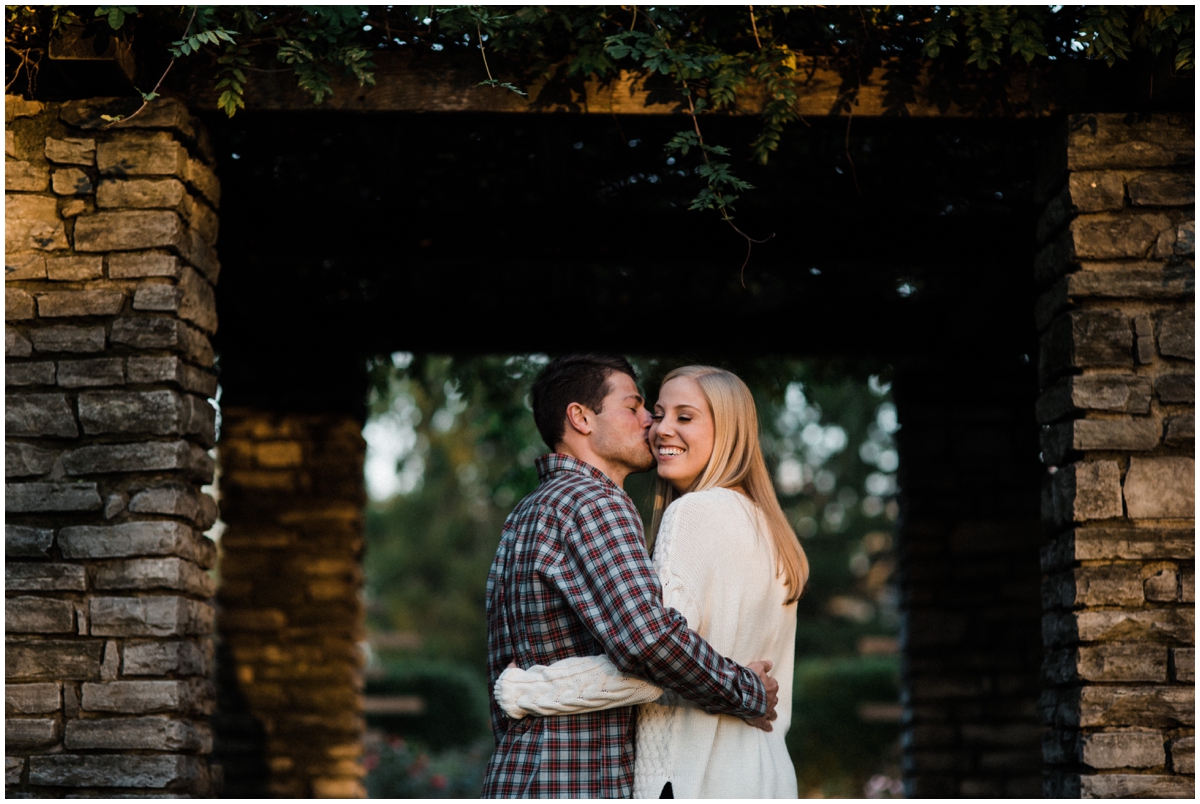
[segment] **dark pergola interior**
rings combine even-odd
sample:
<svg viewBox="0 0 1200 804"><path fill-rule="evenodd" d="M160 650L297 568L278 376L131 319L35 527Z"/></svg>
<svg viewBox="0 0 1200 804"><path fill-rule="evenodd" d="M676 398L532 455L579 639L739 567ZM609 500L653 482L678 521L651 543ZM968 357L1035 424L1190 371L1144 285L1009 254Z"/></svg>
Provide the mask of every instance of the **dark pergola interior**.
<svg viewBox="0 0 1200 804"><path fill-rule="evenodd" d="M776 236L754 248L740 283L747 243L712 212L686 211L699 182L691 173L695 155L669 166L661 146L681 124L680 117L555 115L253 112L212 122L223 185L219 352L225 403L288 410L362 412L366 357L396 350L446 352L555 352L578 349L723 355L838 356L892 360L911 354L1031 356L1036 342L1032 313L1039 148L1054 128L1048 120L819 119L794 127L769 167L734 162L738 172L757 187L739 200L736 224L753 237ZM742 150L756 132L754 120L715 118L705 126L706 138Z"/></svg>

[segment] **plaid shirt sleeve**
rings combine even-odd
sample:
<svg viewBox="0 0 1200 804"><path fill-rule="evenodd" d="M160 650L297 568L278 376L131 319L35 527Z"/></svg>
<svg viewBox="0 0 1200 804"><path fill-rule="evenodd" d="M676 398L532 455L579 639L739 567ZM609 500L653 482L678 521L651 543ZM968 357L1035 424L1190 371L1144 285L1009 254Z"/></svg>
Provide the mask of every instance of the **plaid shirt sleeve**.
<svg viewBox="0 0 1200 804"><path fill-rule="evenodd" d="M578 510L572 526L564 530L560 559L544 569L582 621L586 624L617 668L674 690L711 712L751 719L767 712L765 689L755 673L721 656L702 638L690 629L682 613L662 605L662 588L642 542L640 518L629 499L605 495Z"/></svg>

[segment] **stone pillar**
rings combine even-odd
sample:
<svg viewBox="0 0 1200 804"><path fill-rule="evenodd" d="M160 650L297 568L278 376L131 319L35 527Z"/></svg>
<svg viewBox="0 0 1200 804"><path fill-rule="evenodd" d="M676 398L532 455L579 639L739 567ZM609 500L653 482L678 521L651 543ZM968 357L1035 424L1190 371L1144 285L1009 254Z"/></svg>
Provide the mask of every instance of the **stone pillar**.
<svg viewBox="0 0 1200 804"><path fill-rule="evenodd" d="M1041 733L1037 708L1041 659L1038 548L1040 543L1037 438L1032 408L1037 389L1033 365L1015 350L1011 353L931 356L897 363L893 391L901 427L897 434L901 512L897 530L898 578L901 595L902 700L903 710L902 757L908 797L1037 797L1041 789Z"/></svg>
<svg viewBox="0 0 1200 804"><path fill-rule="evenodd" d="M1041 336L1039 417L1046 473L1043 513L1048 542L1042 550L1045 659L1042 710L1045 725L1046 795L1058 797L1193 796L1194 780L1194 123L1190 116L1073 115L1060 141L1047 188L1055 192L1039 224L1037 321Z"/></svg>
<svg viewBox="0 0 1200 804"><path fill-rule="evenodd" d="M330 797L365 797L360 759L365 723L362 715L363 659L358 643L365 637L361 603L365 449L360 420L339 414L287 414L232 407L224 410L220 445L222 517L227 527L221 538L218 682L220 702L216 723L216 761L224 766L227 796Z"/></svg>
<svg viewBox="0 0 1200 804"><path fill-rule="evenodd" d="M6 792L21 797L210 795L209 772L212 646L215 545L202 534L216 518L216 504L200 487L213 479L214 408L208 402L216 387L210 338L216 328L214 286L219 268L214 250L218 188L202 131L179 103L158 101L127 123L110 126L100 115L130 112L127 101L44 104L6 98Z"/></svg>

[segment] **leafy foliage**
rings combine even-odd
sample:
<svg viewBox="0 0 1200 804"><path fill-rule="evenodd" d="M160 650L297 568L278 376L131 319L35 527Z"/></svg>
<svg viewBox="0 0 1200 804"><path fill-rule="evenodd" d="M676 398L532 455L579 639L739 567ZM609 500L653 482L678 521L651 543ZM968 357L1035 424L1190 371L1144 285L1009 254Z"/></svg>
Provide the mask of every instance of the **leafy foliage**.
<svg viewBox="0 0 1200 804"><path fill-rule="evenodd" d="M820 67L835 70L842 80L836 108L852 115L858 94L877 68L884 69L885 102L890 113L905 114L923 80L949 99L961 96L964 82L996 96L979 100L979 108L1008 103L1008 80L1032 71L1046 71L1052 62L1093 58L1113 66L1140 51L1170 59L1175 71L1194 71L1194 6L1000 6L650 6L152 6L102 6L89 13L56 6L7 6L8 87L24 72L30 85L49 36L79 22L103 21L107 34L131 37L140 22L152 19L158 28L180 32L165 47L174 58L207 59L218 91L217 106L230 116L245 106L245 90L253 69L265 69L260 52L291 68L298 85L319 104L332 96L334 75L340 70L362 86L374 85L374 52L391 49L426 50L477 49L489 77L481 85L525 95L522 84L538 76L577 81L587 78L610 80L622 66L670 79L691 116L696 137L703 140L697 116L732 109L748 92L760 94L762 130L751 144L751 158L765 165L788 127L798 120L797 97L808 71ZM738 193L750 187L734 174L728 154L702 147L694 172L704 183L690 208L716 210L728 221ZM513 81L492 75L485 50L505 56ZM154 99L157 90L142 93L145 100Z"/></svg>

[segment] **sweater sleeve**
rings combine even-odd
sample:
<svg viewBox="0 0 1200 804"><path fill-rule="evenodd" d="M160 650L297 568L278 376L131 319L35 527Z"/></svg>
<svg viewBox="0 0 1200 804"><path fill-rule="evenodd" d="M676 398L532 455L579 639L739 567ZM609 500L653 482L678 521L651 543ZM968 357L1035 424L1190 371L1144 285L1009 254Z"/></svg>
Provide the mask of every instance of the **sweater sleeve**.
<svg viewBox="0 0 1200 804"><path fill-rule="evenodd" d="M642 679L621 673L606 656L569 657L546 666L535 665L525 670L515 667L507 668L497 680L494 693L498 704L512 719L520 719L528 715L546 716L589 712L657 701L663 693L662 688Z"/></svg>

